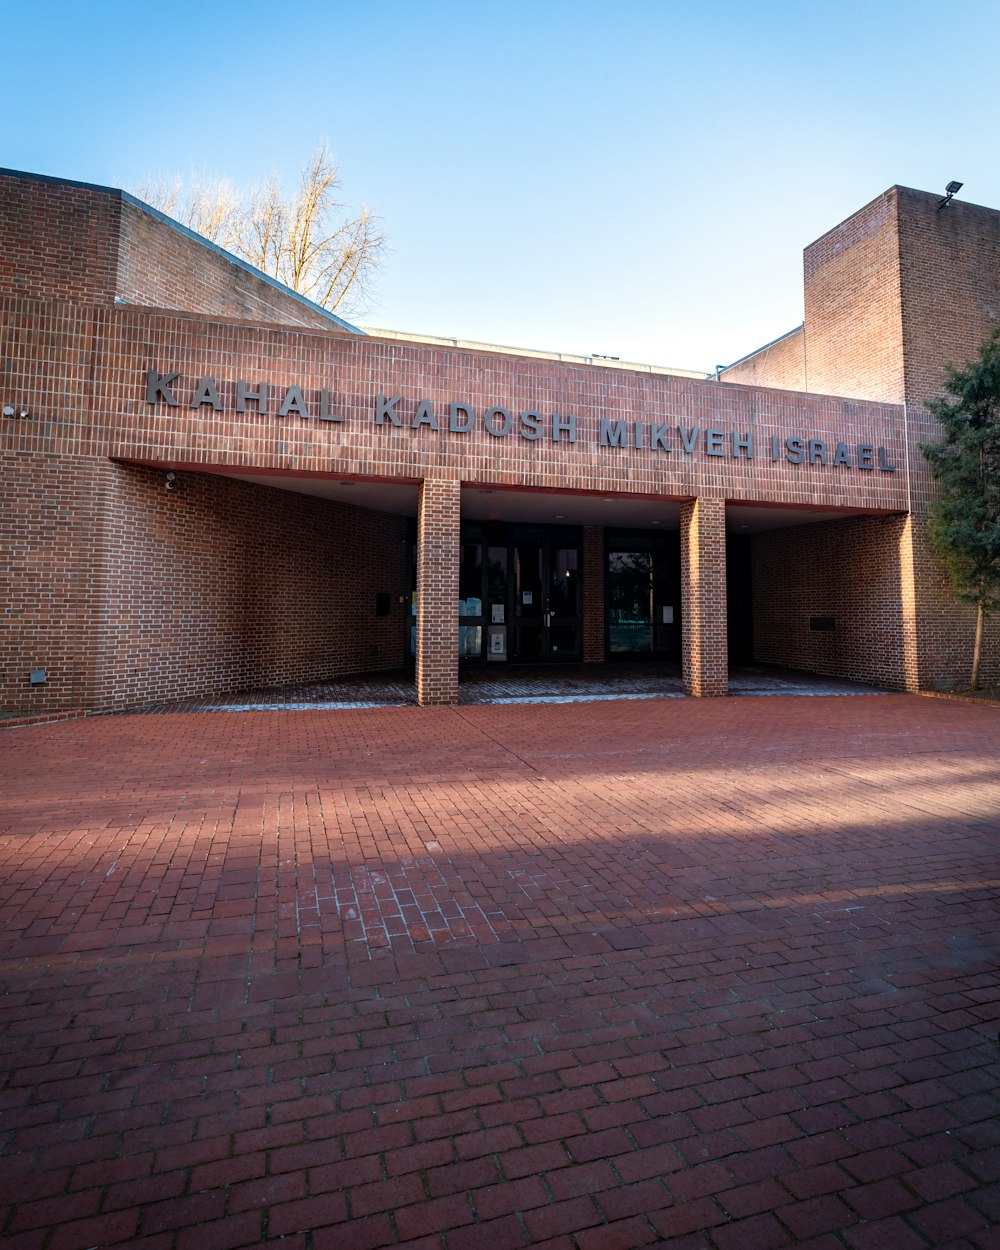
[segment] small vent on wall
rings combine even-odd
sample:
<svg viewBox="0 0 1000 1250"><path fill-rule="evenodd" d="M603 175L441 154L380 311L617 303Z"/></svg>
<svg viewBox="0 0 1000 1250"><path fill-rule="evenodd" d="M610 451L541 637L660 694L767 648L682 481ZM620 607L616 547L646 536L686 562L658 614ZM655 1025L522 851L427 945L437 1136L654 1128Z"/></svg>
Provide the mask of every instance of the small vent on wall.
<svg viewBox="0 0 1000 1250"><path fill-rule="evenodd" d="M817 632L831 632L835 631L835 617L831 616L814 616L810 618L810 630Z"/></svg>

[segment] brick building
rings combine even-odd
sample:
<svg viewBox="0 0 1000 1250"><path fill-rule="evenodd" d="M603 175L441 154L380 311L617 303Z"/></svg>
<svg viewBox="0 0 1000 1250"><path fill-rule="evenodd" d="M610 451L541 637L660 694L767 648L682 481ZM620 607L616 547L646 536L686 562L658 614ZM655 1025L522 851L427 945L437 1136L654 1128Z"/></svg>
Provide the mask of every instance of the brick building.
<svg viewBox="0 0 1000 1250"><path fill-rule="evenodd" d="M421 703L454 702L463 664L677 658L692 695L725 695L728 661L754 659L901 689L948 685L967 677L972 645L972 612L954 599L928 549L924 519L931 483L917 444L935 435L922 401L938 389L945 360L967 361L1000 318L1000 212L895 186L805 250L805 324L714 377L358 331L254 271L121 191L0 170L0 358L4 611L1 709L29 713L102 708L413 665ZM1000 680L997 629L988 636L984 674Z"/></svg>

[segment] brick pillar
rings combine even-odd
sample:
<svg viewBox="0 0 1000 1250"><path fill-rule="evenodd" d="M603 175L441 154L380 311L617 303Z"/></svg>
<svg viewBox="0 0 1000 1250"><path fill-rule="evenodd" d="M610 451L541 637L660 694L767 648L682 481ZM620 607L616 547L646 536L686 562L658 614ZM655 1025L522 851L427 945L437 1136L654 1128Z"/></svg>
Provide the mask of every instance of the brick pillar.
<svg viewBox="0 0 1000 1250"><path fill-rule="evenodd" d="M599 526L584 526L582 538L583 632L582 647L583 663L602 663L605 659L605 609L604 530Z"/></svg>
<svg viewBox="0 0 1000 1250"><path fill-rule="evenodd" d="M685 690L688 694L701 697L727 695L728 686L725 521L725 502L721 499L700 497L681 504L682 665Z"/></svg>
<svg viewBox="0 0 1000 1250"><path fill-rule="evenodd" d="M926 522L922 527L916 518L911 514L904 519L899 544L902 640L903 654L903 689L916 692L920 689L921 670L920 659L920 638L918 628L918 588L916 576L917 550L921 545L921 528L926 529Z"/></svg>
<svg viewBox="0 0 1000 1250"><path fill-rule="evenodd" d="M416 641L416 692L419 705L454 705L458 698L458 612L460 545L460 485L458 481L426 478L421 485L418 505L417 568L418 607Z"/></svg>

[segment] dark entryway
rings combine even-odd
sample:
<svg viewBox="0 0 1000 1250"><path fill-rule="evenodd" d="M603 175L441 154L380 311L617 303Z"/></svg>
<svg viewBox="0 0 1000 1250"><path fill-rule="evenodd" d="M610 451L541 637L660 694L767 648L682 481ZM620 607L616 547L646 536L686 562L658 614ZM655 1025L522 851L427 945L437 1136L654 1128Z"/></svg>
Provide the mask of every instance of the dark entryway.
<svg viewBox="0 0 1000 1250"><path fill-rule="evenodd" d="M726 542L727 627L729 666L750 664L755 660L754 647L751 550L752 538L749 534L728 534Z"/></svg>
<svg viewBox="0 0 1000 1250"><path fill-rule="evenodd" d="M583 623L582 534L580 527L491 521L462 523L459 580L459 657L462 663L575 663L582 658ZM682 648L680 541L678 532L606 528L604 535L604 572L605 659L618 662L680 661ZM743 665L754 662L751 549L750 535L729 534L726 543L727 613L729 664ZM409 656L415 655L416 592L411 593ZM411 533L411 568L415 588L415 535Z"/></svg>

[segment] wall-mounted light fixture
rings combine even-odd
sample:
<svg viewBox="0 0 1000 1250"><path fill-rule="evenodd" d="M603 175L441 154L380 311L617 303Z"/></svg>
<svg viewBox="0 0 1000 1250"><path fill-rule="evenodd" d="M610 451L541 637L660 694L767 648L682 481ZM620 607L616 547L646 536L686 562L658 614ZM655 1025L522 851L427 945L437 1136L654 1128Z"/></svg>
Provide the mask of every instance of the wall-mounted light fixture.
<svg viewBox="0 0 1000 1250"><path fill-rule="evenodd" d="M940 201L937 207L937 211L939 211L948 205L951 200L964 185L961 181L953 180L947 184L945 189L946 193L945 197Z"/></svg>
<svg viewBox="0 0 1000 1250"><path fill-rule="evenodd" d="M172 470L166 474L165 484L166 490L171 490L175 489L176 475Z"/></svg>
<svg viewBox="0 0 1000 1250"><path fill-rule="evenodd" d="M20 405L16 406L8 404L4 404L2 408L2 413L4 417L25 419L30 418L31 414L30 408L26 405Z"/></svg>

